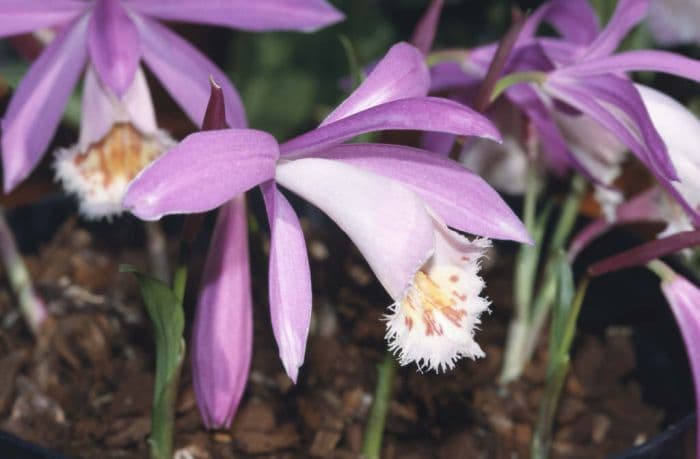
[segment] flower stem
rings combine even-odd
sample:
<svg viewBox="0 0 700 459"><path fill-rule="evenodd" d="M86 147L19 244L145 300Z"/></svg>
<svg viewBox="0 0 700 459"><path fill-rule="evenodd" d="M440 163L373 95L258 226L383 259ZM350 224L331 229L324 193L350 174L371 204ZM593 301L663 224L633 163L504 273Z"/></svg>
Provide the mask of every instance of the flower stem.
<svg viewBox="0 0 700 459"><path fill-rule="evenodd" d="M542 397L536 422L531 447L531 459L544 459L548 457L552 442L554 420L556 414L566 378L570 369L570 351L576 331L576 324L589 282L587 277L580 282L570 307L563 307L564 317L554 317L550 338L550 352L545 387Z"/></svg>
<svg viewBox="0 0 700 459"><path fill-rule="evenodd" d="M521 247L516 263L515 282L515 294L516 316L510 326L505 349L503 369L500 378L500 383L505 384L519 378L534 353L538 340L550 311L557 287L556 273L552 265L556 256L566 243L576 222L585 187L585 180L580 176L575 176L568 194L563 204L548 250L548 255L539 289L533 296L538 264L542 250L538 243L535 247L525 246ZM528 178L528 189L525 196L524 221L529 232L535 236L536 244L540 241L547 220L540 217L541 223L534 223L534 202L537 196L530 188L533 178Z"/></svg>
<svg viewBox="0 0 700 459"><path fill-rule="evenodd" d="M26 324L33 334L37 336L43 323L49 316L44 303L33 287L30 275L16 244L14 236L5 216L4 209L0 208L0 255L11 287L18 301L21 313Z"/></svg>
<svg viewBox="0 0 700 459"><path fill-rule="evenodd" d="M380 459L381 447L388 409L391 401L393 382L396 371L396 365L394 357L391 353L387 352L382 363L378 367L378 374L374 400L369 416L364 436L363 449L363 455L368 459Z"/></svg>
<svg viewBox="0 0 700 459"><path fill-rule="evenodd" d="M521 372L522 353L530 319L530 306L540 252L540 245L535 236L535 245L531 246L524 245L520 247L515 263L514 284L514 317L510 325L504 353L504 361L499 381L503 385L517 378ZM536 206L541 184L536 164L532 160L528 168L523 211L523 221L528 232L534 237L537 231L536 216Z"/></svg>
<svg viewBox="0 0 700 459"><path fill-rule="evenodd" d="M156 278L165 281L170 278L170 270L167 251L167 240L159 221L146 221L145 226L147 241L147 246L149 257L151 264L151 271Z"/></svg>

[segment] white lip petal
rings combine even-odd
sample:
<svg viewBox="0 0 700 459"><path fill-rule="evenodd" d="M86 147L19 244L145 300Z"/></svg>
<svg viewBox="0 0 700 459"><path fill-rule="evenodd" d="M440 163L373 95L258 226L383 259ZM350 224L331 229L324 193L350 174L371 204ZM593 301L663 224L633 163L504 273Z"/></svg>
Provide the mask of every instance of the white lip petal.
<svg viewBox="0 0 700 459"><path fill-rule="evenodd" d="M54 166L57 178L67 192L75 194L79 200L79 209L82 215L89 219L109 218L123 213L122 201L127 187L140 171L156 159L168 148L174 145L174 141L163 131L159 131L154 135L144 135L129 123L119 123L114 125L102 139L83 148L81 144L57 151Z"/></svg>
<svg viewBox="0 0 700 459"><path fill-rule="evenodd" d="M480 321L480 314L488 309L489 301L481 296L484 283L479 275L480 259L491 242L486 239L470 240L455 233L436 221L435 226L435 253L416 273L411 285L403 297L394 303L386 317L387 327L386 337L391 351L398 355L400 365L415 363L420 369L441 372L454 368L457 361L464 357L474 359L483 357L484 353L473 337Z"/></svg>

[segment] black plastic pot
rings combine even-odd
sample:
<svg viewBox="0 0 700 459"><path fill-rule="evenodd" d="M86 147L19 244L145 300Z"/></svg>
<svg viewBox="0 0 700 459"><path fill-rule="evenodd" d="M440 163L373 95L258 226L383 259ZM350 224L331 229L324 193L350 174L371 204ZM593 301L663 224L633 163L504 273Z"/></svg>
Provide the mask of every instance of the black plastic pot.
<svg viewBox="0 0 700 459"><path fill-rule="evenodd" d="M62 455L49 451L38 446L27 442L15 436L5 432L0 431L0 458L7 459L70 459Z"/></svg>
<svg viewBox="0 0 700 459"><path fill-rule="evenodd" d="M685 451L686 445L686 438L688 431L693 429L696 424L696 418L695 413L687 416L677 423L672 425L663 432L659 434L642 444L610 457L609 459L668 459L689 457Z"/></svg>

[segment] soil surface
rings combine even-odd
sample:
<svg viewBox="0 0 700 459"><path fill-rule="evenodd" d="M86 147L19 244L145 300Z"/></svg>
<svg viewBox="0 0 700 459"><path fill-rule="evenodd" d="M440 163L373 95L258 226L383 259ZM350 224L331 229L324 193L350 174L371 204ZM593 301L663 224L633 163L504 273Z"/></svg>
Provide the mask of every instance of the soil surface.
<svg viewBox="0 0 700 459"><path fill-rule="evenodd" d="M152 342L148 323L133 278L117 271L121 262L146 267L139 222L120 220L110 227L89 225L68 218L52 240L28 259L37 286L56 318L37 343L27 331L14 308L14 300L3 279L0 292L0 428L76 459L146 458L153 371ZM297 385L290 383L281 366L271 331L266 303L266 232L253 234L251 244L255 297L255 339L252 372L240 410L230 431L208 432L203 429L192 388L188 365L184 370L177 411L176 458L360 458L361 439L374 388L376 366L386 350L382 317L389 300L354 248L336 229L308 237L314 283L314 317L304 366ZM511 302L512 254L493 252L485 274L493 313L485 316L477 339L488 356L477 362L463 361L449 374L420 374L415 367L403 367L397 373L382 457L407 459L526 458L543 383L546 356L544 340L521 381L500 389L497 383ZM580 334L576 341L572 367L557 417L553 458L597 458L620 452L653 436L664 426L665 412L642 402L642 386L632 376L637 360L629 328L613 327L598 335ZM203 248L193 255L193 272L198 272L204 255ZM189 292L196 290L197 278L194 274Z"/></svg>

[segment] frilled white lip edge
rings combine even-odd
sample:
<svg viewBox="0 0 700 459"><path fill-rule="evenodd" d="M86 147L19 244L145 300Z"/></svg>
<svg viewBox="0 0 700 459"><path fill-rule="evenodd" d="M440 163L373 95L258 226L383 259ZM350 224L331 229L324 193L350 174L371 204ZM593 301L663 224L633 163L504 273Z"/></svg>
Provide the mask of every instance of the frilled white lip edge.
<svg viewBox="0 0 700 459"><path fill-rule="evenodd" d="M491 245L490 240L479 238L470 240L450 230L437 228L435 234L435 250L433 256L418 270L403 297L390 306L390 312L384 316L387 329L385 337L390 351L394 353L402 366L415 362L421 372L426 370L440 372L451 370L461 358L477 359L486 355L473 338L478 327L481 313L488 310L490 301L480 295L485 284L479 275L480 260Z"/></svg>
<svg viewBox="0 0 700 459"><path fill-rule="evenodd" d="M69 148L63 148L56 151L54 163L55 177L66 191L78 197L80 214L91 221L103 218L110 219L121 214L124 210L122 200L129 184L137 174L176 143L166 131L159 130L152 134L143 134L130 123L117 123L101 140L88 145L77 144Z"/></svg>

